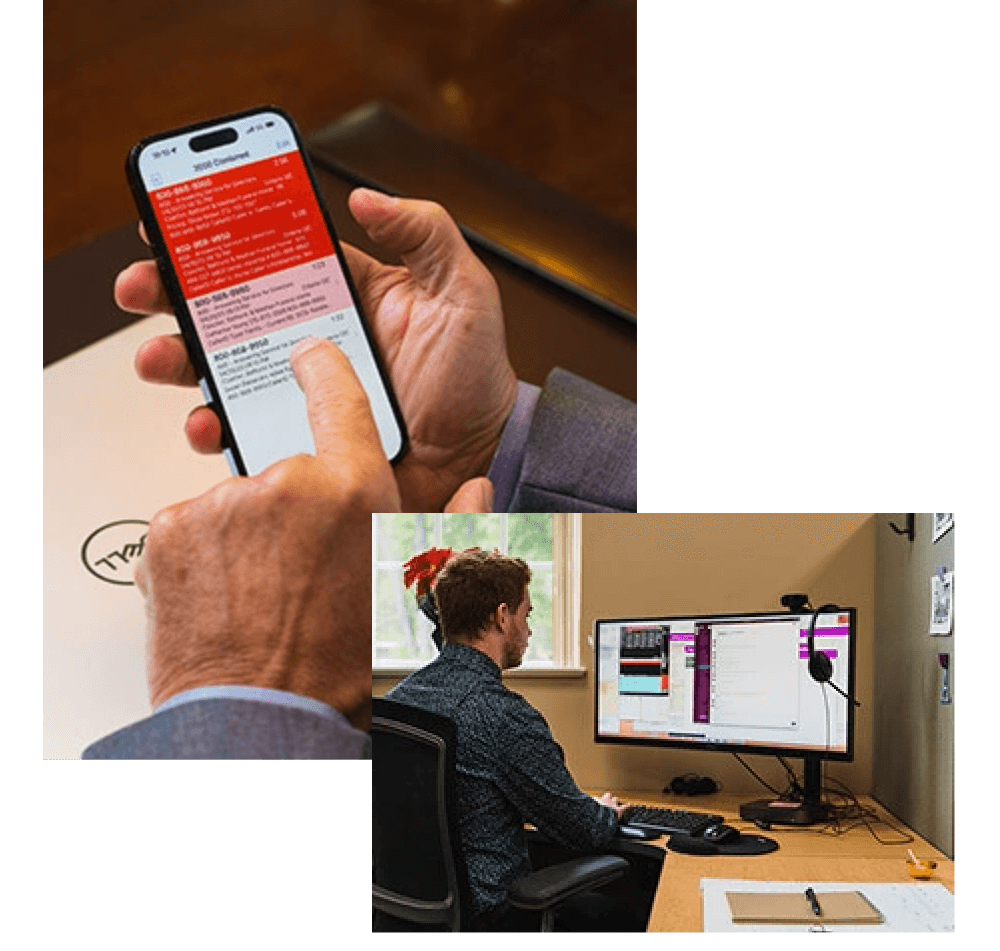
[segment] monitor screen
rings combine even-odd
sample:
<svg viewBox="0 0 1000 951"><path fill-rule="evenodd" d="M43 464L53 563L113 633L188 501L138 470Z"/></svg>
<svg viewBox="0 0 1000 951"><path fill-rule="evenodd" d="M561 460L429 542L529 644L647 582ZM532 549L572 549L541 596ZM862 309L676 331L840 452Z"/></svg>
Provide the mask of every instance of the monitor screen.
<svg viewBox="0 0 1000 951"><path fill-rule="evenodd" d="M853 760L854 706L828 684L820 684L810 675L808 637L812 611L790 612L599 620L595 623L597 660L595 736L598 741L781 755L818 754L825 759ZM849 607L819 614L815 632L815 651L827 654L833 665L831 682L853 698L857 610Z"/></svg>

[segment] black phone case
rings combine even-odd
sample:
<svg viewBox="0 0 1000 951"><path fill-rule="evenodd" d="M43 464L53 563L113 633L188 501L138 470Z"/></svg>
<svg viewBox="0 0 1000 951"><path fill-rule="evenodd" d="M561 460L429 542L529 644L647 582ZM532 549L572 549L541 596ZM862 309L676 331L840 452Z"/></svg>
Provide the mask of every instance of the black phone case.
<svg viewBox="0 0 1000 951"><path fill-rule="evenodd" d="M241 120L264 112L275 112L288 122L341 267L354 305L360 317L360 323L386 393L401 437L399 452L389 461L394 465L404 456L408 447L408 435L400 409L366 319L335 229L317 184L313 166L294 121L284 110L273 106L261 106L160 133L144 138L132 148L126 161L127 179L162 280L198 378L205 380L210 393L205 399L221 421L223 447L230 450L235 465L240 475L248 474L241 453L222 403L218 388L194 325L138 167L139 156L144 149L161 140L180 135L194 134L203 129Z"/></svg>

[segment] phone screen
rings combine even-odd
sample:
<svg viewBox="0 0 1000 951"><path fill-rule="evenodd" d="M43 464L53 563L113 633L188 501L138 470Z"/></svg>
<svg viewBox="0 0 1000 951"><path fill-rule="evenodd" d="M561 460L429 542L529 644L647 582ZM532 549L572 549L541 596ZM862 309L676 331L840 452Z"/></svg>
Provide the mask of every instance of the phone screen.
<svg viewBox="0 0 1000 951"><path fill-rule="evenodd" d="M394 460L404 448L403 431L350 288L289 120L279 112L266 110L146 141L133 156L133 167L140 176L182 296L215 385L215 396L203 378L202 395L221 404L244 470L252 476L277 460L302 452L315 452L303 395L292 374L288 357L293 346L307 336L327 337L344 349L367 394L385 454ZM232 450L226 449L231 470L240 471Z"/></svg>

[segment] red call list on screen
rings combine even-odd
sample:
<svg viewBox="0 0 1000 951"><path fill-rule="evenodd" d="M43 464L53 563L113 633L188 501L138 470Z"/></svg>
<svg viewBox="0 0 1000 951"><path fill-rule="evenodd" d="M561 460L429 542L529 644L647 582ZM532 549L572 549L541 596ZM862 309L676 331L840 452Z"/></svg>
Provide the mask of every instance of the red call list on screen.
<svg viewBox="0 0 1000 951"><path fill-rule="evenodd" d="M292 152L217 173L213 173L151 192L150 197L185 297L189 300L336 253L299 152Z"/></svg>

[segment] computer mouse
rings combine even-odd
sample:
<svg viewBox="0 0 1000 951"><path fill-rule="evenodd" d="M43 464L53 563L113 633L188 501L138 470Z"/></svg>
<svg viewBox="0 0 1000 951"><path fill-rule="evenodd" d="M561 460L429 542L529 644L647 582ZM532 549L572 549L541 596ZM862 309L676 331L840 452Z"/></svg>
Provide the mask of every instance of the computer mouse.
<svg viewBox="0 0 1000 951"><path fill-rule="evenodd" d="M706 827L701 836L704 841L716 844L724 844L734 841L739 838L740 832L736 829L730 826L720 823Z"/></svg>

